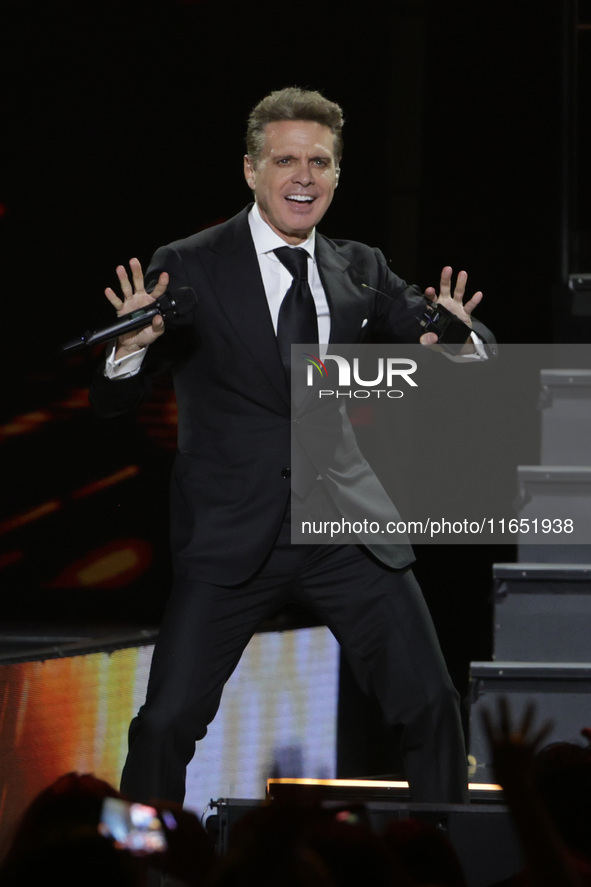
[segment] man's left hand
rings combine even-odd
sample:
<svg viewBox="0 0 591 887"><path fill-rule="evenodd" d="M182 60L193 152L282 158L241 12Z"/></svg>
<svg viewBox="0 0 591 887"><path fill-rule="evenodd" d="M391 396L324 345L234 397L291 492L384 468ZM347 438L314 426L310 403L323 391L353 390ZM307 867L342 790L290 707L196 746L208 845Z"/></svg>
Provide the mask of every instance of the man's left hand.
<svg viewBox="0 0 591 887"><path fill-rule="evenodd" d="M468 277L467 272L462 270L458 274L452 295L452 281L453 271L450 266L446 266L442 269L438 296L434 287L425 288L425 296L431 301L441 305L456 316L470 327L472 326L471 314L483 298L483 293L478 290L468 301L464 303L465 290ZM420 338L421 345L431 345L437 343L438 339L437 335L431 331L423 334Z"/></svg>

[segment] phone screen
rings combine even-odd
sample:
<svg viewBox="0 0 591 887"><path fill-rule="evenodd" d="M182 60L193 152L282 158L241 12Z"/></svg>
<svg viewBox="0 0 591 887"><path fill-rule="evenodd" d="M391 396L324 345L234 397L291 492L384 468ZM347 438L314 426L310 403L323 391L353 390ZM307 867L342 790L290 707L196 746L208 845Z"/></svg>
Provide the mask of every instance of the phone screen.
<svg viewBox="0 0 591 887"><path fill-rule="evenodd" d="M116 798L107 798L103 801L99 830L101 834L113 840L116 846L136 854L145 854L161 852L167 849L166 838L157 812L155 808L137 803L130 803L124 800Z"/></svg>

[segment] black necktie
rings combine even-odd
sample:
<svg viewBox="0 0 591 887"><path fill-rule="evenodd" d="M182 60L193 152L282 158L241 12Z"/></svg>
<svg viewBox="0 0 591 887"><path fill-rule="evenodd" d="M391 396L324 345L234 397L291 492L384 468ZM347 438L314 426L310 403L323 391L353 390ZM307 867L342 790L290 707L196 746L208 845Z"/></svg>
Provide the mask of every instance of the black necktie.
<svg viewBox="0 0 591 887"><path fill-rule="evenodd" d="M282 247L274 250L274 252L293 277L293 281L284 298L281 305L278 320L277 338L282 360L287 373L289 374L291 363L291 345L295 343L318 343L318 329L316 308L307 277L307 252L301 248Z"/></svg>

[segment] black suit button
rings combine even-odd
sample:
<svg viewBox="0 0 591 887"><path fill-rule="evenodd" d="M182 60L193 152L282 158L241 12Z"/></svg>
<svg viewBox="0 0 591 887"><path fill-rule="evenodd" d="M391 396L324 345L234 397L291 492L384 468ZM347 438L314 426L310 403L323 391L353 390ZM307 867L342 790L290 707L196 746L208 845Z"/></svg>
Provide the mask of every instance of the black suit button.
<svg viewBox="0 0 591 887"><path fill-rule="evenodd" d="M287 479L291 477L291 469L289 468L286 468L282 469L281 474L282 478Z"/></svg>

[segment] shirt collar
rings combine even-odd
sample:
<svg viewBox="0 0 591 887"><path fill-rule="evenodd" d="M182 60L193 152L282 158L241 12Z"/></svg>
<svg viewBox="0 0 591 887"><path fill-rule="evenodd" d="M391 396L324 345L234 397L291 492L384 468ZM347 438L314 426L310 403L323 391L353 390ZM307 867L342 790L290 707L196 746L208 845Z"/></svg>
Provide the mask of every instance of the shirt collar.
<svg viewBox="0 0 591 887"><path fill-rule="evenodd" d="M280 247L285 247L287 244L265 221L262 217L257 204L255 203L252 208L248 217L250 228L254 243L255 248L257 255L266 254ZM315 230L314 228L308 238L298 246L306 250L311 258L314 260L315 250Z"/></svg>

